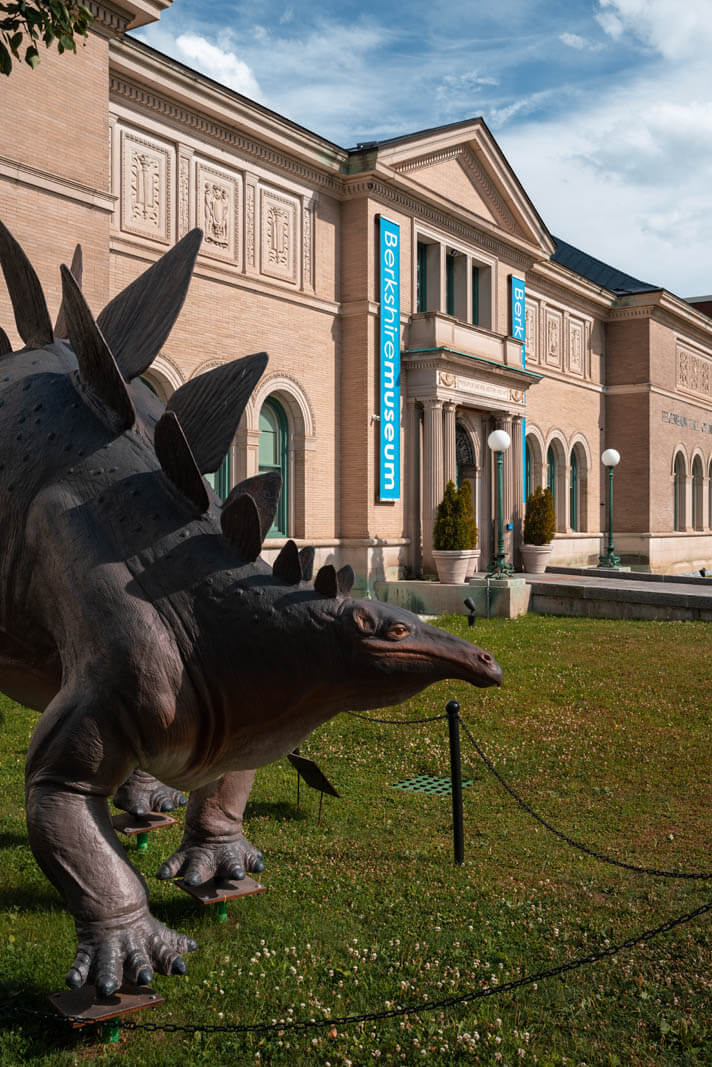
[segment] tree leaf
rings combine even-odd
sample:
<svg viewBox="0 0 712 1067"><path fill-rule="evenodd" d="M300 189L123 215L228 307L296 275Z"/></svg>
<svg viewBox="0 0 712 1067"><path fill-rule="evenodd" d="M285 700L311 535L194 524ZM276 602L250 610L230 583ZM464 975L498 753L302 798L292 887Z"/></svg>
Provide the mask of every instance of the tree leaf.
<svg viewBox="0 0 712 1067"><path fill-rule="evenodd" d="M37 67L40 61L39 55L37 50L33 45L27 48L25 55L25 61L33 70Z"/></svg>
<svg viewBox="0 0 712 1067"><path fill-rule="evenodd" d="M12 67L12 62L10 54L1 41L0 43L0 73L7 75L10 74Z"/></svg>

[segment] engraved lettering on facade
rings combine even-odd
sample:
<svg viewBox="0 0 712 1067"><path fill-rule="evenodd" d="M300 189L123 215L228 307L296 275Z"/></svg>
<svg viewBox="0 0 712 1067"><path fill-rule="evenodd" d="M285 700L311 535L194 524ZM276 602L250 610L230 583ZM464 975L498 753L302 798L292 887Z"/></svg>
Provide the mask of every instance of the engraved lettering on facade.
<svg viewBox="0 0 712 1067"><path fill-rule="evenodd" d="M246 236L247 246L247 256L248 264L253 268L255 264L255 185L250 182L247 186L246 224L247 230Z"/></svg>
<svg viewBox="0 0 712 1067"><path fill-rule="evenodd" d="M312 212L310 207L305 206L303 212L303 281L305 286L310 286L313 284L312 277Z"/></svg>
<svg viewBox="0 0 712 1067"><path fill-rule="evenodd" d="M538 363L539 359L538 346L538 308L534 305L528 302L525 311L526 360L529 362Z"/></svg>
<svg viewBox="0 0 712 1067"><path fill-rule="evenodd" d="M577 374L583 373L583 332L581 323L570 323L569 367L570 371Z"/></svg>
<svg viewBox="0 0 712 1067"><path fill-rule="evenodd" d="M180 160L179 191L179 221L180 235L182 236L186 234L189 228L189 212L190 208L189 204L190 190L190 161L188 157L183 156Z"/></svg>

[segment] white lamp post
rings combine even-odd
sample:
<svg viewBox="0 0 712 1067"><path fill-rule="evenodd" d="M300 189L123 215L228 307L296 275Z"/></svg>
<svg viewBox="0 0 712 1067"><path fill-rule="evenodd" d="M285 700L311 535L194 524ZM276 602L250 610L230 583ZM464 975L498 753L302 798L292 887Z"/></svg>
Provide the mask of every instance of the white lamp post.
<svg viewBox="0 0 712 1067"><path fill-rule="evenodd" d="M487 571L497 578L510 575L514 572L511 564L505 562L504 545L503 510L503 454L509 448L511 441L510 436L506 431L499 429L490 433L487 440L490 449L495 453L497 470L497 527L498 535L497 552Z"/></svg>
<svg viewBox="0 0 712 1067"><path fill-rule="evenodd" d="M601 454L601 460L604 466L608 468L609 480L608 509L608 540L607 553L599 557L599 567L606 568L617 568L620 563L620 557L614 552L613 531L613 481L614 471L620 460L620 453L612 448L608 448Z"/></svg>

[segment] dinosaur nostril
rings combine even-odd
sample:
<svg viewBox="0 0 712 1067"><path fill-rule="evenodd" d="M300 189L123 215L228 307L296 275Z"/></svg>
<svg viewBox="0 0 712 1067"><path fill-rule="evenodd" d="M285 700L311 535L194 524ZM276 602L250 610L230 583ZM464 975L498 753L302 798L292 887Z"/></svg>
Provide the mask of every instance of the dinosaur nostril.
<svg viewBox="0 0 712 1067"><path fill-rule="evenodd" d="M493 661L493 657L488 652L482 652L479 657L482 662L486 663L490 663Z"/></svg>

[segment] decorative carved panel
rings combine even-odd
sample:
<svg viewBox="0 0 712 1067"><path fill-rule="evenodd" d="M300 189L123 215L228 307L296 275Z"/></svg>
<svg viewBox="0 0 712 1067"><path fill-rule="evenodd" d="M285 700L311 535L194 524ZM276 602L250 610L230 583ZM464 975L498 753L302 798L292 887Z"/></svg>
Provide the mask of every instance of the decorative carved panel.
<svg viewBox="0 0 712 1067"><path fill-rule="evenodd" d="M712 362L707 358L688 349L678 346L677 353L677 370L676 383L679 390L709 399L712 395Z"/></svg>
<svg viewBox="0 0 712 1067"><path fill-rule="evenodd" d="M539 340L538 336L539 314L539 309L538 304L534 303L531 298L527 298L525 314L526 363L539 363Z"/></svg>
<svg viewBox="0 0 712 1067"><path fill-rule="evenodd" d="M302 251L303 257L302 282L305 289L314 289L314 221L316 202L316 196L309 200L304 202L303 209L302 234Z"/></svg>
<svg viewBox="0 0 712 1067"><path fill-rule="evenodd" d="M582 377L584 373L584 323L576 320L569 321L569 349L568 368L571 373Z"/></svg>
<svg viewBox="0 0 712 1067"><path fill-rule="evenodd" d="M560 368L562 364L561 353L562 315L558 312L547 309L546 313L545 354L545 361L548 365Z"/></svg>
<svg viewBox="0 0 712 1067"><path fill-rule="evenodd" d="M202 254L236 262L240 259L239 224L241 209L242 180L240 175L224 171L199 161L196 168L196 206L197 224L205 231L201 250Z"/></svg>
<svg viewBox="0 0 712 1067"><path fill-rule="evenodd" d="M178 170L178 238L183 237L191 227L191 177L192 153L181 146L179 149Z"/></svg>
<svg viewBox="0 0 712 1067"><path fill-rule="evenodd" d="M295 199L280 194L270 189L261 188L260 269L262 274L293 283L297 283L298 205Z"/></svg>
<svg viewBox="0 0 712 1067"><path fill-rule="evenodd" d="M121 134L121 230L167 243L172 240L171 195L173 163L173 152L168 146L122 129Z"/></svg>
<svg viewBox="0 0 712 1067"><path fill-rule="evenodd" d="M257 180L254 175L246 174L246 233L245 237L247 270L256 270L256 212Z"/></svg>

